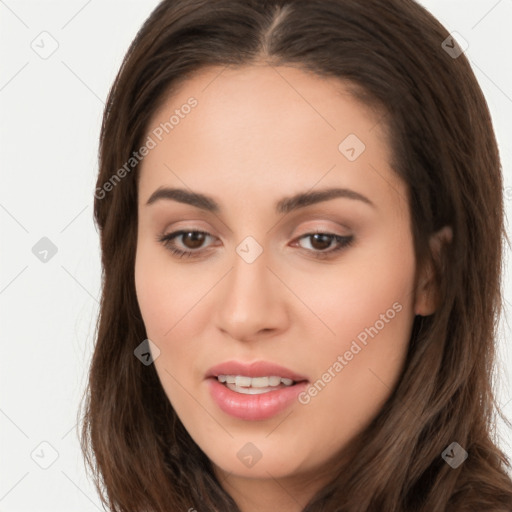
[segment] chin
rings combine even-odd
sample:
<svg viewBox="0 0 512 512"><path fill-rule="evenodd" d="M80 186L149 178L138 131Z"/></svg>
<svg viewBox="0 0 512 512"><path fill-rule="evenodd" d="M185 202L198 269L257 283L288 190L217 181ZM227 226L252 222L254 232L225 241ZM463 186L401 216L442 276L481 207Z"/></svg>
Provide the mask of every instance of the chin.
<svg viewBox="0 0 512 512"><path fill-rule="evenodd" d="M257 440L253 442L245 440L241 442L236 441L230 447L218 447L214 450L203 450L216 469L233 476L256 479L283 478L296 475L306 470L305 464L307 460L311 461L311 457L297 457L297 445L295 444L288 449L283 447L281 442L272 443L262 440L261 444ZM267 446L262 447L263 443Z"/></svg>

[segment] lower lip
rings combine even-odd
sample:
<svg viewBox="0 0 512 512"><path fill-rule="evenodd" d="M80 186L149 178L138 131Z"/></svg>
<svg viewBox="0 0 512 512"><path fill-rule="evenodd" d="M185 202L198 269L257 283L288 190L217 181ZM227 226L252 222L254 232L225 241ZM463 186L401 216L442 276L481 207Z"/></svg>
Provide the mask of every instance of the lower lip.
<svg viewBox="0 0 512 512"><path fill-rule="evenodd" d="M301 382L294 385L255 395L243 394L231 390L221 383L215 378L209 378L209 389L212 397L222 411L232 416L240 419L253 421L268 419L287 409L294 401L301 392L305 390L308 384L307 382Z"/></svg>

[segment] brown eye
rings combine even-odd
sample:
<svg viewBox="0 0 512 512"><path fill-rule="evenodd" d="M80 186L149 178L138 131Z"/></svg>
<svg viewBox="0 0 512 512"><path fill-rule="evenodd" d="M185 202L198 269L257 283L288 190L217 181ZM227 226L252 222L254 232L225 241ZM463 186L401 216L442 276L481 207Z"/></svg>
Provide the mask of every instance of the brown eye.
<svg viewBox="0 0 512 512"><path fill-rule="evenodd" d="M208 238L215 238L206 232L195 230L181 230L176 232L171 233L157 237L157 241L162 244L174 255L178 257L199 258L207 250L209 246L204 244ZM317 232L303 235L299 240L298 245L316 258L323 259L332 257L338 252L350 246L354 240L354 236L343 236L327 233L321 233ZM304 239L308 240L310 247L304 247L299 241Z"/></svg>
<svg viewBox="0 0 512 512"><path fill-rule="evenodd" d="M349 247L354 242L354 236L344 236L328 233L320 233L319 232L306 234L300 237L298 245L307 251L317 258L322 259L334 257L336 253ZM309 247L300 244L302 240L307 240Z"/></svg>
<svg viewBox="0 0 512 512"><path fill-rule="evenodd" d="M181 230L157 237L157 241L161 243L175 255L179 257L194 257L199 255L204 248L203 247L207 238L214 238L206 232L195 230Z"/></svg>
<svg viewBox="0 0 512 512"><path fill-rule="evenodd" d="M181 234L181 240L184 246L189 249L197 249L201 247L204 242L205 238L205 234L201 232L195 231L191 231L189 232L185 232Z"/></svg>
<svg viewBox="0 0 512 512"><path fill-rule="evenodd" d="M329 248L334 238L330 235L322 234L315 234L313 235L309 235L311 240L311 245L314 249L319 250L324 250Z"/></svg>

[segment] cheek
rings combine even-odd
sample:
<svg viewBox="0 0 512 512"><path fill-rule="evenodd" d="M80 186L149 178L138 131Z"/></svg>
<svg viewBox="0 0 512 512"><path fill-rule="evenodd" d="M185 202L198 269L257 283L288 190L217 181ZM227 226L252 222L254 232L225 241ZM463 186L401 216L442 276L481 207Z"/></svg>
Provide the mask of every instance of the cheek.
<svg viewBox="0 0 512 512"><path fill-rule="evenodd" d="M389 338L392 343L399 343L397 336L402 332L407 331L411 324L411 312L413 305L413 285L415 268L413 248L382 243L379 250L355 251L338 265L317 273L312 281L310 276L296 277L289 275L289 283L293 279L294 289L300 297L305 297L308 307L317 318L307 315L311 320L310 325L319 324L323 331L323 338L312 337L311 341L316 339L325 352L325 341L330 342L327 346L339 351L347 350L354 339L360 339L363 343L369 336L368 329L375 333L375 328L379 331L378 338Z"/></svg>
<svg viewBox="0 0 512 512"><path fill-rule="evenodd" d="M155 341L171 338L176 330L182 327L183 323L192 312L195 304L199 304L202 298L208 290L208 278L196 276L193 271L184 269L176 270L177 266L173 266L166 254L144 247L138 247L135 265L135 282L137 298L147 333L149 338L153 337Z"/></svg>
<svg viewBox="0 0 512 512"><path fill-rule="evenodd" d="M328 421L333 425L331 434L335 437L342 435L346 441L367 425L378 412L391 393L393 387L400 375L407 351L414 317L411 290L414 274L414 257L412 247L408 249L402 247L398 250L381 251L378 258L360 262L359 266L351 266L351 272L343 272L339 279L325 279L322 291L310 296L313 306L318 314L334 333L323 337L322 343L317 344L318 350L311 351L311 363L317 370L313 384L302 398L302 402L311 412L311 429L324 428ZM343 434L339 429L340 424L344 425ZM321 296L329 297L328 301Z"/></svg>
<svg viewBox="0 0 512 512"><path fill-rule="evenodd" d="M186 314L194 298L189 296L193 287L185 287L177 282L177 276L169 271L169 263L153 250L142 246L138 246L135 267L135 283L137 298L147 336L158 348L160 352L154 362L155 368L167 396L175 405L181 403L182 408L187 406L188 402L184 400L178 382L182 382L186 376L186 372L180 370L191 366L191 356L187 341L188 334L183 331L188 319ZM172 364L176 361L180 364Z"/></svg>
<svg viewBox="0 0 512 512"><path fill-rule="evenodd" d="M155 264L149 254L143 250L138 250L135 265L135 283L137 298L146 330L149 338L161 338L163 334L171 326L170 322L168 305L173 299L173 293L167 282L167 278L165 274L160 271L159 265Z"/></svg>
<svg viewBox="0 0 512 512"><path fill-rule="evenodd" d="M189 388L202 380L203 375L199 374L195 367L197 355L202 348L199 341L207 326L208 321L211 316L207 313L208 293L218 278L210 274L206 275L189 267L185 270L178 270L165 253L161 254L153 248L141 245L137 251L135 266L135 282L137 297L147 336L160 349L160 356L154 361L155 367L168 398L179 411L188 411L192 405L188 393L183 393L183 385Z"/></svg>

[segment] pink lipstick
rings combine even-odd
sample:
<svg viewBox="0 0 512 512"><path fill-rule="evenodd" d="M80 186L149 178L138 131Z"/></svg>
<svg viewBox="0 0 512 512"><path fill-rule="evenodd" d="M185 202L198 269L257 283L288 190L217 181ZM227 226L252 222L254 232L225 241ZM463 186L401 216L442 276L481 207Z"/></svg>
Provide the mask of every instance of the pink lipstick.
<svg viewBox="0 0 512 512"><path fill-rule="evenodd" d="M308 379L304 376L275 363L260 361L249 363L244 363L236 361L228 361L210 368L206 375L210 393L214 401L222 411L234 417L250 421L263 420L270 418L290 407L300 393L307 387Z"/></svg>

